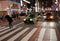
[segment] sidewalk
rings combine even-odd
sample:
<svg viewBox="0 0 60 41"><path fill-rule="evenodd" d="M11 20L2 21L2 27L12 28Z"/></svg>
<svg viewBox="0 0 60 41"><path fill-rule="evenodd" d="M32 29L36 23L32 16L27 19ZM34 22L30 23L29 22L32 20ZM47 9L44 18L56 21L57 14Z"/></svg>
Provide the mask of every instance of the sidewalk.
<svg viewBox="0 0 60 41"><path fill-rule="evenodd" d="M26 17L25 16L21 16L19 20L19 18L14 20L13 19L13 24L15 22L22 21L24 21L22 20ZM0 26L3 26L8 24L8 21L2 21L0 24Z"/></svg>

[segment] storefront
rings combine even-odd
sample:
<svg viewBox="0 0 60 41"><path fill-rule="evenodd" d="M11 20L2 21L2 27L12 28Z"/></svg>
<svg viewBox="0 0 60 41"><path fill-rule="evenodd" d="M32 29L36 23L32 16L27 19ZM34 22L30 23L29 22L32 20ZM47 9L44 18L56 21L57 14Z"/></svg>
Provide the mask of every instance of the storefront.
<svg viewBox="0 0 60 41"><path fill-rule="evenodd" d="M2 14L4 15L8 14L6 15L11 15L13 11L15 10L19 12L20 14L20 3L10 1L6 0L8 1L0 1L0 17ZM14 10L12 10L13 8Z"/></svg>
<svg viewBox="0 0 60 41"><path fill-rule="evenodd" d="M20 14L20 8L21 10L20 3L14 2L13 3L12 1L10 8L11 15L12 14Z"/></svg>

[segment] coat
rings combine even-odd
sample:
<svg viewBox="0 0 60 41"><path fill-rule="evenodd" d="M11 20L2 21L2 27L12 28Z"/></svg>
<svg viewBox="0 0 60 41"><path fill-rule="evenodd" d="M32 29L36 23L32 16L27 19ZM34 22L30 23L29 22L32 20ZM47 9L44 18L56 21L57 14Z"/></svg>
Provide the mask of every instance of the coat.
<svg viewBox="0 0 60 41"><path fill-rule="evenodd" d="M12 17L11 17L8 15L5 16L5 17L9 23L12 23L13 22Z"/></svg>

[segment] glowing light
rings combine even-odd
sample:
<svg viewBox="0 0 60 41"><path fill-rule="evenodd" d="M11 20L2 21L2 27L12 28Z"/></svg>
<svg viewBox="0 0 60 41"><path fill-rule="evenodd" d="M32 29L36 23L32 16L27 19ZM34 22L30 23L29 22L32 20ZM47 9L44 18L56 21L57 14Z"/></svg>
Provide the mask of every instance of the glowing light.
<svg viewBox="0 0 60 41"><path fill-rule="evenodd" d="M53 19L53 16L50 16L51 19Z"/></svg>
<svg viewBox="0 0 60 41"><path fill-rule="evenodd" d="M58 2L55 2L55 4L58 4Z"/></svg>
<svg viewBox="0 0 60 41"><path fill-rule="evenodd" d="M46 17L47 16L43 16L45 20Z"/></svg>
<svg viewBox="0 0 60 41"><path fill-rule="evenodd" d="M23 6L22 0L21 1L21 6Z"/></svg>
<svg viewBox="0 0 60 41"><path fill-rule="evenodd" d="M26 21L26 19L23 20Z"/></svg>
<svg viewBox="0 0 60 41"><path fill-rule="evenodd" d="M58 11L58 8L56 8L56 11Z"/></svg>
<svg viewBox="0 0 60 41"><path fill-rule="evenodd" d="M32 21L32 19L29 20Z"/></svg>
<svg viewBox="0 0 60 41"><path fill-rule="evenodd" d="M26 0L22 0L24 1L25 1L25 2L30 4L30 2Z"/></svg>

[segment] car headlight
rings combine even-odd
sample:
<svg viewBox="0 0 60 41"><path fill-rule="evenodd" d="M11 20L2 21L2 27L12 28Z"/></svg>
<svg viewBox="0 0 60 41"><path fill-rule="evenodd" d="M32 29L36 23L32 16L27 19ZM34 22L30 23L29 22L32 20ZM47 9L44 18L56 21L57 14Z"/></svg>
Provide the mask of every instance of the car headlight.
<svg viewBox="0 0 60 41"><path fill-rule="evenodd" d="M26 19L23 20L26 21Z"/></svg>
<svg viewBox="0 0 60 41"><path fill-rule="evenodd" d="M47 16L43 16L45 20L46 17Z"/></svg>
<svg viewBox="0 0 60 41"><path fill-rule="evenodd" d="M53 16L50 16L51 19L53 19Z"/></svg>
<svg viewBox="0 0 60 41"><path fill-rule="evenodd" d="M30 19L31 22L33 19Z"/></svg>

